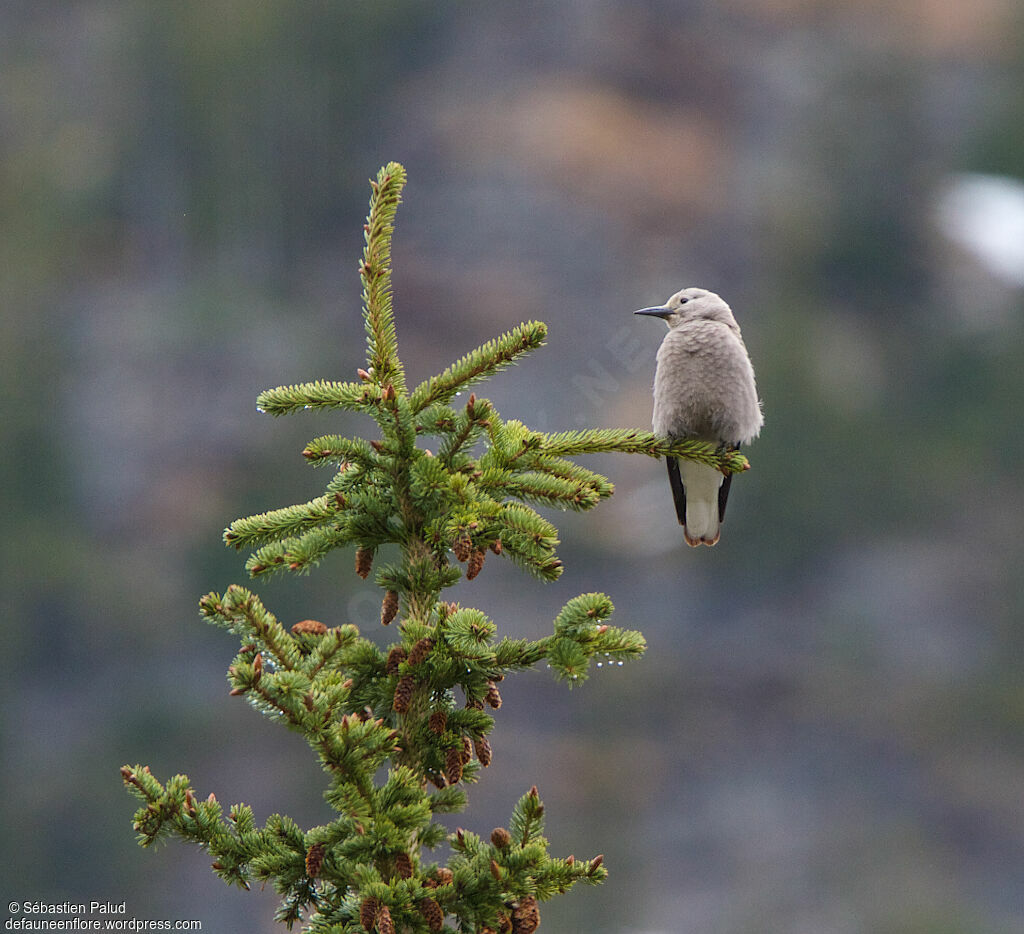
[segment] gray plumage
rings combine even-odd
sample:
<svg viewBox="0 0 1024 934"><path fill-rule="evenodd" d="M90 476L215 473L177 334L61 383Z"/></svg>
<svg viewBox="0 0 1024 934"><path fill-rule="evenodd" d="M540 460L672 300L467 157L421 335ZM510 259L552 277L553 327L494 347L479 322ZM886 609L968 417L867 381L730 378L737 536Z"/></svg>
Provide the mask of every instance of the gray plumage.
<svg viewBox="0 0 1024 934"><path fill-rule="evenodd" d="M738 326L728 305L716 294L700 288L687 288L675 293L663 306L641 309L634 314L661 317L670 329L659 348L654 386L653 432L662 438L707 440L721 446L737 447L756 438L763 423L752 366ZM685 459L667 458L669 476L678 519L683 526L685 539L690 546L717 544L732 478L713 468Z"/></svg>

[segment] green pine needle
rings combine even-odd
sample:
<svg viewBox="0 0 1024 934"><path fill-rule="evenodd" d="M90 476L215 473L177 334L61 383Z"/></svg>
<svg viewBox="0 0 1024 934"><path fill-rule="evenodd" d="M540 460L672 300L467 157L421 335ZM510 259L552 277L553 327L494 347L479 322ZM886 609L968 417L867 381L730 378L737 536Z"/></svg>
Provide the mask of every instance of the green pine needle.
<svg viewBox="0 0 1024 934"><path fill-rule="evenodd" d="M368 371L378 386L385 387L391 384L396 392L405 392L404 368L398 356L397 341L392 305L391 282L391 241L394 228L394 220L406 180L405 170L399 163L391 162L379 171L375 182L371 182L372 192L365 230L365 247L359 273L363 284L363 297L368 350Z"/></svg>
<svg viewBox="0 0 1024 934"><path fill-rule="evenodd" d="M276 416L307 410L324 409L338 409L373 412L379 404L382 394L379 387L369 383L341 382L320 380L313 382L279 387L262 392L257 398L257 407L259 411Z"/></svg>
<svg viewBox="0 0 1024 934"><path fill-rule="evenodd" d="M536 320L519 325L497 338L489 341L462 357L439 375L429 379L415 388L410 397L412 412L417 413L429 405L450 402L459 391L489 377L511 365L519 357L542 345L547 335L547 326Z"/></svg>
<svg viewBox="0 0 1024 934"><path fill-rule="evenodd" d="M323 495L304 504L283 508L237 520L230 525L223 534L224 543L236 548L249 547L259 543L283 537L289 537L302 530L335 519L341 510L341 505L335 496Z"/></svg>

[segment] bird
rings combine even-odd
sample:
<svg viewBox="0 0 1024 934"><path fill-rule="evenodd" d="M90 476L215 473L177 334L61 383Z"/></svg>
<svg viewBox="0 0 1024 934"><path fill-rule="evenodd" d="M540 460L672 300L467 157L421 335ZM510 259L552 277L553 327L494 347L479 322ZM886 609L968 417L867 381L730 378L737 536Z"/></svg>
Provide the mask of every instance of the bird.
<svg viewBox="0 0 1024 934"><path fill-rule="evenodd" d="M633 314L662 318L669 329L658 350L653 392L654 402L652 425L655 436L671 440L690 439L709 441L722 448L736 449L756 438L764 421L753 368L739 328L728 304L717 294L702 288L689 287L674 293L664 305L640 309ZM713 546L718 542L732 478L709 466L692 460L667 457L667 465L676 514L688 546Z"/></svg>

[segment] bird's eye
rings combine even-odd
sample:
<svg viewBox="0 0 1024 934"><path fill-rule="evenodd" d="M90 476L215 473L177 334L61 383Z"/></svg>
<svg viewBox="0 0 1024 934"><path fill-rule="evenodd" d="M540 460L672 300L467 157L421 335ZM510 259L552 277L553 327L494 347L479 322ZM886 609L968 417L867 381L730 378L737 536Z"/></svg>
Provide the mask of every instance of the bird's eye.
<svg viewBox="0 0 1024 934"><path fill-rule="evenodd" d="M684 297L683 297L679 299L679 304L682 305L687 303L688 299Z"/></svg>

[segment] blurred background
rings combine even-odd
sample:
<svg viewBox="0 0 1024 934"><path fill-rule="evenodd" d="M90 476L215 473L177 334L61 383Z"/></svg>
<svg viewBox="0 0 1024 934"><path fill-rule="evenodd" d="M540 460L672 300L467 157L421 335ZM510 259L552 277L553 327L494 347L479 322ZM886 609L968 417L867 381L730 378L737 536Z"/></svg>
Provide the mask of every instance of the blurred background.
<svg viewBox="0 0 1024 934"><path fill-rule="evenodd" d="M571 694L540 671L508 680L494 736L495 763L452 824L488 834L532 783L541 789L554 854L604 855L611 879L543 905L543 930L675 934L1003 934L1024 930L1024 540L1024 10L1014 1L670 0L497 3L235 0L8 2L0 10L0 315L3 678L0 682L0 878L8 900L124 901L137 918L201 919L204 931L273 931L274 894L229 889L211 874L208 855L177 843L149 852L136 847L120 765L147 762L160 778L186 771L200 792L314 825L329 819L322 775L303 742L228 696L224 673L237 643L198 621L197 598L245 579L241 556L221 546L221 531L233 518L315 497L329 478L306 467L300 449L318 434L372 432L372 423L339 414L269 420L254 409L260 389L317 378L350 379L365 359L357 270L370 177L389 159L404 162L410 176L393 249L399 348L413 381L523 319L548 322L549 345L480 389L504 415L543 429L648 426L659 323L630 316L688 284L718 290L733 306L755 364L767 419L715 550L684 547L661 463L635 456L588 458L617 484L617 496L591 514L558 516L566 573L545 586L492 557L479 579L453 594L517 636L540 637L567 598L603 589L618 605L614 623L644 630L651 650L641 663L601 670ZM381 642L378 590L355 576L346 551L308 578L253 587L280 619L356 623Z"/></svg>

